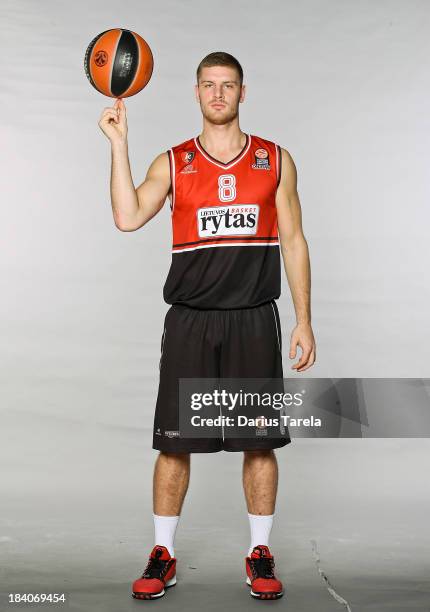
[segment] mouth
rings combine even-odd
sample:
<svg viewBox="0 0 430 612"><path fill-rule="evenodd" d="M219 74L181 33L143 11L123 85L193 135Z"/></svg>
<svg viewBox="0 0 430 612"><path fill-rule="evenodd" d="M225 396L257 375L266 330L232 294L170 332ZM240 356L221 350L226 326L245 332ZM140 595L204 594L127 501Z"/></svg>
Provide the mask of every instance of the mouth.
<svg viewBox="0 0 430 612"><path fill-rule="evenodd" d="M220 103L215 103L210 105L212 106L212 107L218 110L219 110L225 107L227 105Z"/></svg>

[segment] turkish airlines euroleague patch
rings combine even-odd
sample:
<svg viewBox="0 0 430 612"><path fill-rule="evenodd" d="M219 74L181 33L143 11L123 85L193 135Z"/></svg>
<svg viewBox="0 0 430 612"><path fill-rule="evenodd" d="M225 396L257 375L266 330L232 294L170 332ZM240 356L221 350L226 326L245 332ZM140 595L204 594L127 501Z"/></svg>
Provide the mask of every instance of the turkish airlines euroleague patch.
<svg viewBox="0 0 430 612"><path fill-rule="evenodd" d="M255 161L253 165L252 163L252 168L259 169L270 170L269 155L268 151L263 148L258 148L254 153Z"/></svg>
<svg viewBox="0 0 430 612"><path fill-rule="evenodd" d="M217 207L198 208L197 215L198 233L200 237L212 237L238 235L253 235L257 233L259 212L259 204L250 204L248 205L236 205Z"/></svg>

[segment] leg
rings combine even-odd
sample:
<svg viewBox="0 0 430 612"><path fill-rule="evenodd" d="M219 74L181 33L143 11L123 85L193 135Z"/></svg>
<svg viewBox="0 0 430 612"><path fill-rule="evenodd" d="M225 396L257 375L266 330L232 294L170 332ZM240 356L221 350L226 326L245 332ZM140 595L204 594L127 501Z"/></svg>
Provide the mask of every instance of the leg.
<svg viewBox="0 0 430 612"><path fill-rule="evenodd" d="M247 504L248 512L254 515L274 515L278 481L278 469L277 460L274 451L270 449L268 450L260 450L244 451L243 474L243 486Z"/></svg>
<svg viewBox="0 0 430 612"><path fill-rule="evenodd" d="M272 429L267 427L267 436L257 436L257 432L250 432L254 437L225 437L223 444L224 450L236 452L244 451L243 472L243 484L247 505L251 536L251 544L246 560L247 584L251 586L251 596L260 599L277 599L283 595L283 586L274 573L274 559L268 546L268 542L274 516L278 481L278 471L277 460L273 449L282 447L291 442L287 428L279 427ZM222 351L221 378L231 379L227 386L231 387L236 377L239 387L244 388L241 379L269 379L271 392L284 392L282 360L281 330L277 308L274 301L255 308L230 311L225 321L225 337Z"/></svg>
<svg viewBox="0 0 430 612"><path fill-rule="evenodd" d="M160 451L154 467L153 484L153 513L155 532L155 544L146 567L141 577L133 582L133 597L140 599L154 599L164 595L165 587L176 585L176 560L174 552L174 538L184 499L188 488L190 473L190 452L219 452L222 447L222 438L215 439L195 438L188 439L180 436L179 391L179 382L181 378L212 378L218 376L218 353L216 349L217 339L213 337L213 326L208 313L177 305L171 307L165 317L163 333L161 338L159 367L160 371L159 387L154 417L153 448Z"/></svg>
<svg viewBox="0 0 430 612"><path fill-rule="evenodd" d="M179 516L181 511L183 502L188 488L190 473L190 453L170 453L160 452L157 458L154 469L153 490L153 510L155 515L164 516Z"/></svg>
<svg viewBox="0 0 430 612"><path fill-rule="evenodd" d="M244 451L243 474L243 484L247 505L251 536L251 540L248 555L250 555L255 546L268 546L270 533L272 528L276 498L278 479L278 469L276 457L273 450Z"/></svg>
<svg viewBox="0 0 430 612"><path fill-rule="evenodd" d="M176 531L184 499L188 488L190 471L190 453L169 453L161 452L156 461L154 469L153 490L153 512L155 535L155 546L165 546L168 550L170 555L174 558L174 542Z"/></svg>
<svg viewBox="0 0 430 612"><path fill-rule="evenodd" d="M246 497L251 533L251 544L246 560L247 584L251 586L251 596L260 599L277 599L283 596L283 585L276 577L274 573L274 559L268 547L268 542L272 525L275 508L278 479L278 471L277 460L273 450L244 451L243 478L244 491Z"/></svg>

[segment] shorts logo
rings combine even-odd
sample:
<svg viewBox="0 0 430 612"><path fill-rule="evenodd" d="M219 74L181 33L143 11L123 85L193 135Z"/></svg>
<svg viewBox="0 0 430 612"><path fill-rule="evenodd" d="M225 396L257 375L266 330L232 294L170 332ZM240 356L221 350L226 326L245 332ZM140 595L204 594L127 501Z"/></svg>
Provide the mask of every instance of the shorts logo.
<svg viewBox="0 0 430 612"><path fill-rule="evenodd" d="M188 151L184 153L183 152L182 158L185 163L190 164L193 160L195 156L195 152L193 151Z"/></svg>
<svg viewBox="0 0 430 612"><path fill-rule="evenodd" d="M265 420L264 416L261 416L256 418L256 429L255 434L257 437L260 436L267 436L268 432L267 428L265 425Z"/></svg>
<svg viewBox="0 0 430 612"><path fill-rule="evenodd" d="M198 233L200 237L204 237L211 238L221 236L244 235L254 235L257 233L259 212L259 204L244 204L242 205L218 206L197 209L197 217Z"/></svg>
<svg viewBox="0 0 430 612"><path fill-rule="evenodd" d="M167 430L164 433L168 438L179 437L179 431Z"/></svg>
<svg viewBox="0 0 430 612"><path fill-rule="evenodd" d="M263 148L258 148L254 153L255 159L255 163L251 167L255 169L259 169L270 170L269 155L267 150Z"/></svg>
<svg viewBox="0 0 430 612"><path fill-rule="evenodd" d="M260 427L256 428L255 434L257 437L262 436L266 436L268 435L268 431L267 428L263 428Z"/></svg>

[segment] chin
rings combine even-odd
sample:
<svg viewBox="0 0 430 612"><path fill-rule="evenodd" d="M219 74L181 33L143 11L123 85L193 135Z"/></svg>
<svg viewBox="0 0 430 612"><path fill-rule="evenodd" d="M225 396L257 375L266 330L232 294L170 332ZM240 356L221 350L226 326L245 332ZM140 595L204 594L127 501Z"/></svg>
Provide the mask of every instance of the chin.
<svg viewBox="0 0 430 612"><path fill-rule="evenodd" d="M238 113L236 112L228 112L221 115L217 112L209 111L211 112L202 112L206 120L215 125L221 125L229 123L237 117Z"/></svg>

